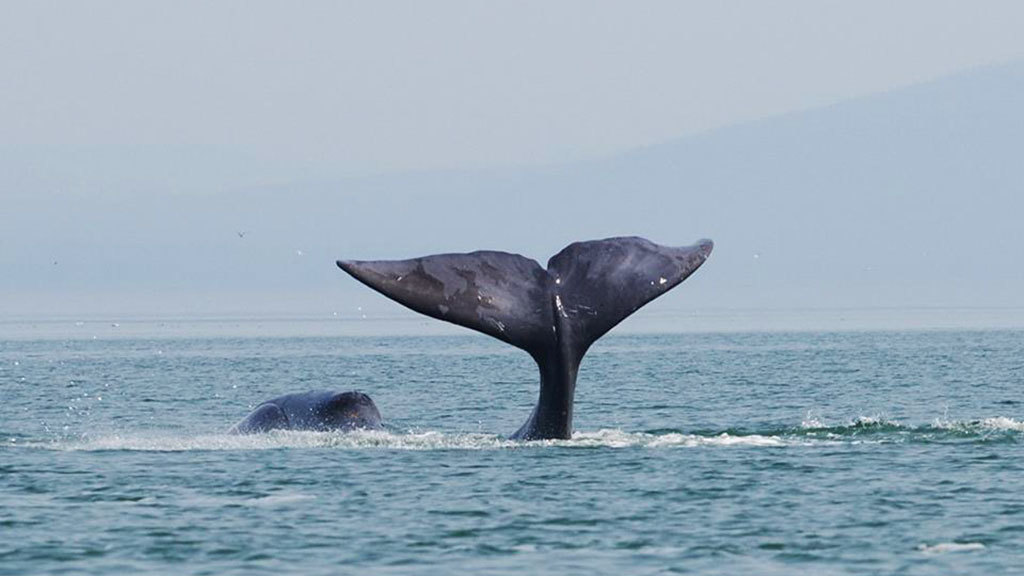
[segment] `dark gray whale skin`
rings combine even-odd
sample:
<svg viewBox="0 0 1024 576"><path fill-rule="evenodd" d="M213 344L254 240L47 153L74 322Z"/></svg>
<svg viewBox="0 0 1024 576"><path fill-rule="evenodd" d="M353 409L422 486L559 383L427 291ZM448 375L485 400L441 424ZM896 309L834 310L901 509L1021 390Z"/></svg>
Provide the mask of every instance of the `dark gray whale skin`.
<svg viewBox="0 0 1024 576"><path fill-rule="evenodd" d="M273 430L311 430L315 431L367 429L381 429L381 415L371 398L365 394L355 391L338 393L330 391L311 391L303 393L285 395L261 403L244 419L229 430L229 433L246 434L266 432Z"/></svg>
<svg viewBox="0 0 1024 576"><path fill-rule="evenodd" d="M435 255L405 260L379 261L337 261L339 267L364 284L407 307L428 316L480 331L528 352L540 369L539 399L529 419L512 437L518 439L567 439L571 437L574 394L579 365L591 344L636 310L684 281L706 261L714 246L709 239L684 247L663 246L638 237L620 237L572 243L550 259L546 270L532 260L516 254L493 251Z"/></svg>

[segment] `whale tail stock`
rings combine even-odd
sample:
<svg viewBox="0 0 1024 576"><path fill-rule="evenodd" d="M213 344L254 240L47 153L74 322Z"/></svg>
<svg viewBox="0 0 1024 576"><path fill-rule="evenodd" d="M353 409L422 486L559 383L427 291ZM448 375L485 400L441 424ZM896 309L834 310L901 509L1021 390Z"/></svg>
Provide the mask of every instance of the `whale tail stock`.
<svg viewBox="0 0 1024 576"><path fill-rule="evenodd" d="M685 280L708 259L714 244L708 239L686 247L665 247L635 236L572 243L550 259L546 271L537 262L519 255L493 251L435 255L405 260L375 261L337 261L337 265L359 281L414 311L487 334L529 352L540 368L540 392L538 402L529 419L512 437L524 439L571 438L574 390L579 365L590 345L635 311Z"/></svg>

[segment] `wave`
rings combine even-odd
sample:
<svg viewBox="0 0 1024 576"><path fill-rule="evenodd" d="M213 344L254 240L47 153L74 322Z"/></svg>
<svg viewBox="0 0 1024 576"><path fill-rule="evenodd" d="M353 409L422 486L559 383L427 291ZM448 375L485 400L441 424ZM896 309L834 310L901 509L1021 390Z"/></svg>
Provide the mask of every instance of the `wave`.
<svg viewBox="0 0 1024 576"><path fill-rule="evenodd" d="M986 548L984 544L977 542L957 543L959 542L947 542L931 545L922 544L917 547L918 551L929 554L952 552L960 552L982 550Z"/></svg>
<svg viewBox="0 0 1024 576"><path fill-rule="evenodd" d="M249 498L244 501L243 505L254 507L275 507L293 504L293 503L316 499L315 496L307 494L290 492L284 492Z"/></svg>
<svg viewBox="0 0 1024 576"><path fill-rule="evenodd" d="M995 417L985 419L965 422L938 420L935 421L935 426L939 428L972 431L1005 431L1024 432L1024 422L1005 417Z"/></svg>
<svg viewBox="0 0 1024 576"><path fill-rule="evenodd" d="M362 431L340 432L278 431L253 435L235 435L223 434L189 435L124 434L27 444L23 446L66 451L143 451L166 452L234 450L267 450L293 448L387 449L394 450L466 450L531 449L552 447L573 448L593 448L735 446L782 446L787 443L781 438L756 434L740 435L725 433L706 435L677 433L655 434L644 432L628 432L616 429L604 429L592 432L578 432L569 440L518 441L491 434L473 433Z"/></svg>
<svg viewBox="0 0 1024 576"><path fill-rule="evenodd" d="M996 417L974 420L959 420L937 419L930 424L922 425L907 425L895 420L879 417L861 416L845 424L837 425L828 425L819 418L808 415L801 424L800 428L789 433L810 438L853 439L883 442L896 442L995 441L1017 441L1024 430L1024 422L1007 417Z"/></svg>
<svg viewBox="0 0 1024 576"><path fill-rule="evenodd" d="M492 434L431 431L364 431L342 432L280 431L255 435L130 433L56 439L48 442L18 442L17 446L69 451L146 451L163 452L313 448L413 450L481 450L553 448L685 448L708 447L754 447L759 448L877 443L1008 442L1018 442L1024 439L1024 423L1006 416L966 421L937 420L929 425L912 426L879 417L860 417L846 424L830 426L816 418L807 418L797 427L765 431L734 429L723 431L697 432L674 429L663 429L637 432L609 429L576 432L570 440L519 441Z"/></svg>

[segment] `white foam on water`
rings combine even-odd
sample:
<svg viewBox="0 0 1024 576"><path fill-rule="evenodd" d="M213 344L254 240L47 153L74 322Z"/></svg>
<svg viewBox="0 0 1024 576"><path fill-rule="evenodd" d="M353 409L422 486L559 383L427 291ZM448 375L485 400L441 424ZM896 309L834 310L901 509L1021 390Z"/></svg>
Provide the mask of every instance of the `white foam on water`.
<svg viewBox="0 0 1024 576"><path fill-rule="evenodd" d="M881 415L867 416L862 415L857 417L842 424L834 425L808 411L801 422L800 428L804 430L813 430L828 431L840 429L844 430L852 428L892 427L899 428L905 427L900 422L893 420Z"/></svg>
<svg viewBox="0 0 1024 576"><path fill-rule="evenodd" d="M940 419L936 419L933 424L936 428L953 430L976 431L1009 431L1024 432L1024 422L1019 421L1008 417L998 416L979 420L967 421Z"/></svg>
<svg viewBox="0 0 1024 576"><path fill-rule="evenodd" d="M610 447L614 448L637 447L686 447L709 446L780 446L786 444L782 439L772 436L750 435L737 436L725 433L711 436L677 433L658 434L625 432L617 429L603 429L593 432L576 432L571 440L547 440L530 443L535 444L570 447Z"/></svg>
<svg viewBox="0 0 1024 576"><path fill-rule="evenodd" d="M297 502L315 499L315 496L298 493L281 493L279 494L273 494L261 497L251 498L245 501L245 505L257 507L273 507L285 505Z"/></svg>
<svg viewBox="0 0 1024 576"><path fill-rule="evenodd" d="M92 436L46 442L19 442L17 446L72 451L146 451L167 452L227 450L231 451L318 448L412 450L469 450L528 449L542 447L587 448L601 447L616 448L728 447L732 446L765 447L876 443L891 441L887 436L872 437L868 440L849 436L849 428L884 426L910 432L940 429L977 433L983 437L1000 432L1024 432L1024 422L1007 417L994 417L971 421L937 419L930 427L909 427L881 417L858 417L848 425L834 428L809 413L800 424L802 430L827 432L824 437L810 437L800 433L744 434L689 434L681 432L648 433L609 429L576 432L570 440L519 441L492 434L430 431L368 431L338 432L284 431L248 435L214 434L164 434L143 432Z"/></svg>
<svg viewBox="0 0 1024 576"><path fill-rule="evenodd" d="M922 553L932 554L954 552L961 552L981 550L987 548L984 544L977 542L960 543L954 542L947 542L931 545L921 544L916 549Z"/></svg>
<svg viewBox="0 0 1024 576"><path fill-rule="evenodd" d="M858 416L851 424L851 426L859 426L863 427L876 426L888 426L901 427L902 425L897 421L888 419L879 415L873 416Z"/></svg>
<svg viewBox="0 0 1024 576"><path fill-rule="evenodd" d="M670 434L655 437L649 445L654 446L752 446L756 447L777 446L783 446L788 444L782 439L775 436L765 436L756 434L739 436L723 433L716 436L705 436L681 434Z"/></svg>
<svg viewBox="0 0 1024 576"><path fill-rule="evenodd" d="M996 430L1007 430L1024 432L1024 422L1005 417L995 417L991 418L987 418L980 421L980 425L983 427Z"/></svg>
<svg viewBox="0 0 1024 576"><path fill-rule="evenodd" d="M294 503L317 499L317 496L295 492L277 492L258 496L243 496L208 494L199 493L195 494L177 495L173 497L174 505L189 508L221 508L227 506L240 506L256 508L269 508L284 507ZM151 505L159 502L164 497L158 498L148 497L132 503L140 505Z"/></svg>
<svg viewBox="0 0 1024 576"><path fill-rule="evenodd" d="M58 450L81 451L155 451L159 452L272 450L279 449L337 448L435 449L456 448L500 448L503 441L499 437L481 434L446 434L438 432L408 433L394 433L386 431L321 432L301 431L273 431L263 434L237 435L227 434L185 435L123 434L41 444L36 446Z"/></svg>
<svg viewBox="0 0 1024 576"><path fill-rule="evenodd" d="M801 422L801 429L823 429L829 426L821 419L815 416L809 411Z"/></svg>
<svg viewBox="0 0 1024 576"><path fill-rule="evenodd" d="M740 446L761 447L785 446L787 442L779 437L758 435L703 435L676 433L656 434L608 429L602 429L591 432L578 432L569 440L520 441L489 434L475 433L447 433L436 431L398 433L387 431L321 432L295 431L275 431L264 434L242 435L216 434L187 436L183 435L123 434L73 440L30 444L39 448L68 451L143 451L170 452L227 450L231 451L322 448L412 450L466 450L531 449L548 447L585 448L603 447L614 448L646 447L650 448L711 446L716 447Z"/></svg>

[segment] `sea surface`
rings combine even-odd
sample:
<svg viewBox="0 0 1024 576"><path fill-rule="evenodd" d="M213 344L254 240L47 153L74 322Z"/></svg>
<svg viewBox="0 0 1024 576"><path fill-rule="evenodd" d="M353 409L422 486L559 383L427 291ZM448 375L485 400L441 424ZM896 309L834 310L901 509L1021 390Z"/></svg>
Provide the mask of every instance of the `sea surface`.
<svg viewBox="0 0 1024 576"><path fill-rule="evenodd" d="M475 333L392 335L281 328L285 324L118 324L67 321L41 327L0 323L0 574L818 574L1024 574L1024 330L829 331L610 334L590 349L579 378L573 439L524 443L506 439L528 416L537 395L537 371L527 354ZM387 431L344 433L280 432L249 437L224 432L264 398L311 389L360 390L372 395L386 419Z"/></svg>

